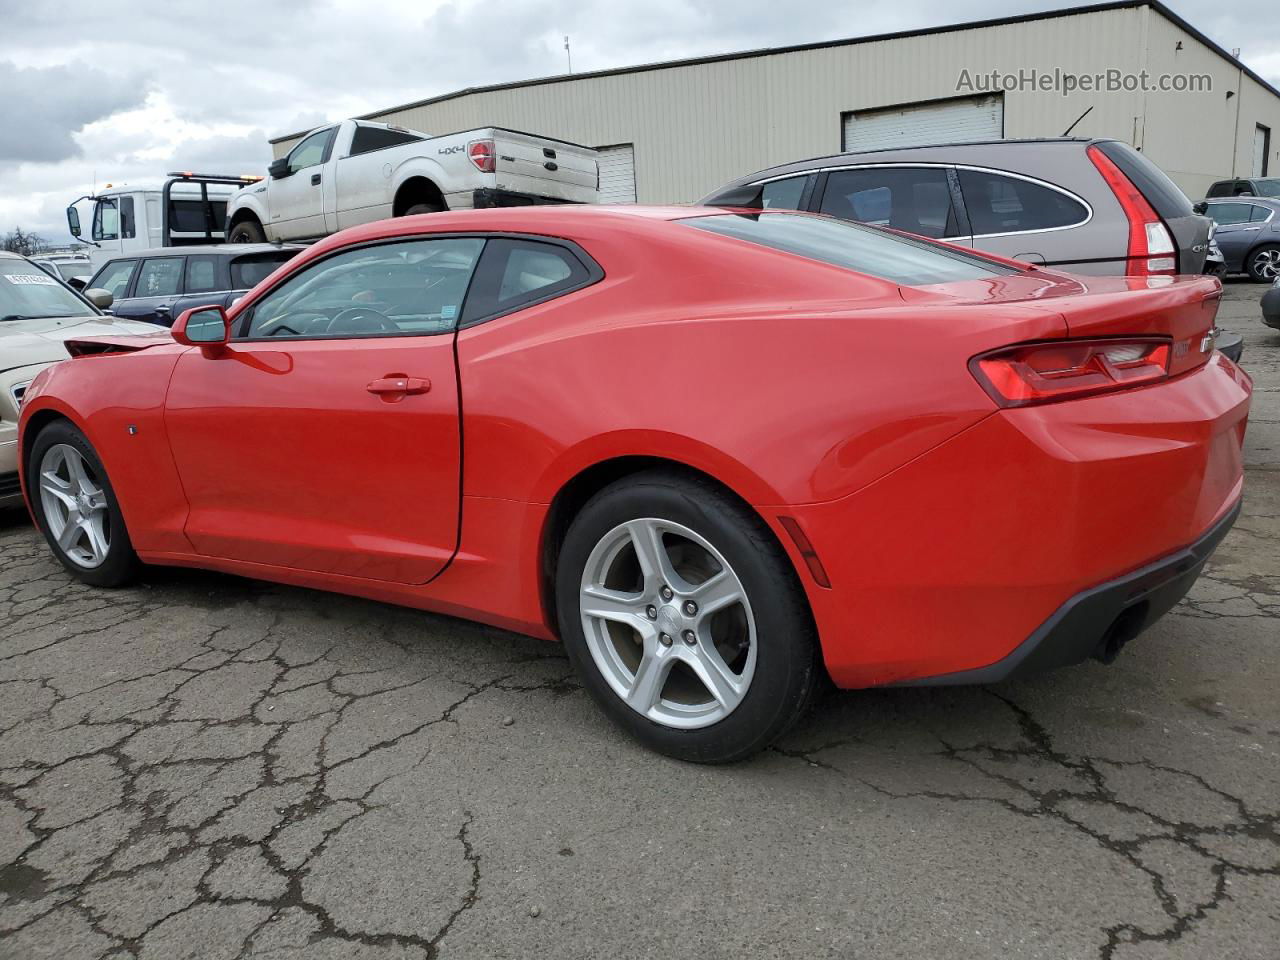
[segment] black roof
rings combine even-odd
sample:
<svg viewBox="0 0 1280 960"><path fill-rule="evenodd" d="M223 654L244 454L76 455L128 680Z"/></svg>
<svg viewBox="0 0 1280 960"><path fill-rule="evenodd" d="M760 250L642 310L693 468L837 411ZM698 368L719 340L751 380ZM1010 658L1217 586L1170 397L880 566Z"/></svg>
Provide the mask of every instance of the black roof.
<svg viewBox="0 0 1280 960"><path fill-rule="evenodd" d="M360 120L372 120L392 112L425 106L475 94L601 77L612 76L806 51L933 35L1123 9L1149 7L1190 35L1279 98L1279 90L1159 0L1110 0L1105 2L991 19L970 21L927 28L785 46L760 48L744 51L652 63L573 74L564 74L496 84L467 87L456 91L371 112L354 118ZM271 138L269 143L277 143L298 137L309 131L304 130Z"/></svg>

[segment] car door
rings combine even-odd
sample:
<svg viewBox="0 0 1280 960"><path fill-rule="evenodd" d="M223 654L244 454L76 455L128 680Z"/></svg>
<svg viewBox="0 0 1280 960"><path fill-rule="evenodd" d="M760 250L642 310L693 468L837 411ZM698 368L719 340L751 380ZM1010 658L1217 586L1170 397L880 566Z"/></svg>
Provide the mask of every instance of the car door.
<svg viewBox="0 0 1280 960"><path fill-rule="evenodd" d="M827 175L817 207L818 211L841 219L892 228L935 239L957 240L964 232L960 226L946 166L881 165L855 167L831 170Z"/></svg>
<svg viewBox="0 0 1280 960"><path fill-rule="evenodd" d="M115 315L128 319L168 326L174 321L171 312L172 304L182 295L185 258L181 256L145 257L141 262L129 296L113 305L112 310Z"/></svg>
<svg viewBox="0 0 1280 960"><path fill-rule="evenodd" d="M184 531L197 552L206 556L372 580L421 584L443 569L456 549L459 523L461 442L453 337L474 268L486 241L475 236L428 239L414 238L349 249L306 265L265 292L237 317L235 337L223 352L189 349L177 362L166 401L166 422L176 463L190 507Z"/></svg>
<svg viewBox="0 0 1280 960"><path fill-rule="evenodd" d="M1216 201L1207 204L1207 213L1215 222L1214 238L1222 252L1227 271L1237 272L1243 269L1243 261L1258 236L1260 224L1250 222L1256 205L1244 201Z"/></svg>
<svg viewBox="0 0 1280 960"><path fill-rule="evenodd" d="M1058 186L1002 171L958 166L957 173L966 213L972 232L972 245L976 249L1029 262L1052 265L1112 256L1124 257L1127 233L1114 250L1099 250L1092 243L1073 235L1073 229L1089 222L1093 212L1082 199Z"/></svg>
<svg viewBox="0 0 1280 960"><path fill-rule="evenodd" d="M323 235L326 231L323 198L323 180L337 127L335 127L315 132L299 143L288 155L288 175L281 177L270 177L268 183L268 207L270 215L270 226L278 239L308 238Z"/></svg>

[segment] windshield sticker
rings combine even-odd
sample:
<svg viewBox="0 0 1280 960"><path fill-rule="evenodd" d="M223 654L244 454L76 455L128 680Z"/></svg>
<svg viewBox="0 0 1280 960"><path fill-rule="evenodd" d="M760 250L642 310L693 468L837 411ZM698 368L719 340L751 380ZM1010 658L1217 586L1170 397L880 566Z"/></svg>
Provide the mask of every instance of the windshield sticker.
<svg viewBox="0 0 1280 960"><path fill-rule="evenodd" d="M457 309L456 305L446 305L442 307L441 313L442 319L451 319L457 314Z"/></svg>
<svg viewBox="0 0 1280 960"><path fill-rule="evenodd" d="M51 277L43 273L37 274L5 274L6 279L11 283L17 285L45 285L58 286L57 282Z"/></svg>

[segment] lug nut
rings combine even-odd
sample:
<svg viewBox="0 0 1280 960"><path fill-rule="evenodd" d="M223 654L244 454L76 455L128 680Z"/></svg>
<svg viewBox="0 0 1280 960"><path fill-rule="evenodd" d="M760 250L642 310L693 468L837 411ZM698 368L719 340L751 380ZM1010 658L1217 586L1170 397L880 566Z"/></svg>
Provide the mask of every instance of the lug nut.
<svg viewBox="0 0 1280 960"><path fill-rule="evenodd" d="M683 609L685 614L689 616L697 615L698 609L697 605L694 601L690 600L685 602Z"/></svg>
<svg viewBox="0 0 1280 960"><path fill-rule="evenodd" d="M660 596L665 601L670 601L673 596L673 591L669 586L663 585L660 589Z"/></svg>
<svg viewBox="0 0 1280 960"><path fill-rule="evenodd" d="M693 630L686 629L683 632L682 636L685 643L692 646L696 644L697 640L696 636Z"/></svg>
<svg viewBox="0 0 1280 960"><path fill-rule="evenodd" d="M656 620L658 613L656 606L652 605L647 605L646 612L647 617L651 620Z"/></svg>
<svg viewBox="0 0 1280 960"><path fill-rule="evenodd" d="M661 633L659 637L660 643L664 646L672 646L673 640L671 636L665 633Z"/></svg>

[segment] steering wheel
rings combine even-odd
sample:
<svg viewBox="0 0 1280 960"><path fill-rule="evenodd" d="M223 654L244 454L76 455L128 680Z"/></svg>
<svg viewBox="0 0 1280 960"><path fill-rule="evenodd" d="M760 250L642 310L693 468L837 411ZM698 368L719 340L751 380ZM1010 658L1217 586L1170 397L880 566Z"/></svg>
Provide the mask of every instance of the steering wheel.
<svg viewBox="0 0 1280 960"><path fill-rule="evenodd" d="M373 308L364 306L344 308L332 317L325 329L325 333L373 333L380 332L397 333L401 332L400 327L385 314ZM350 329L342 329L349 325Z"/></svg>

